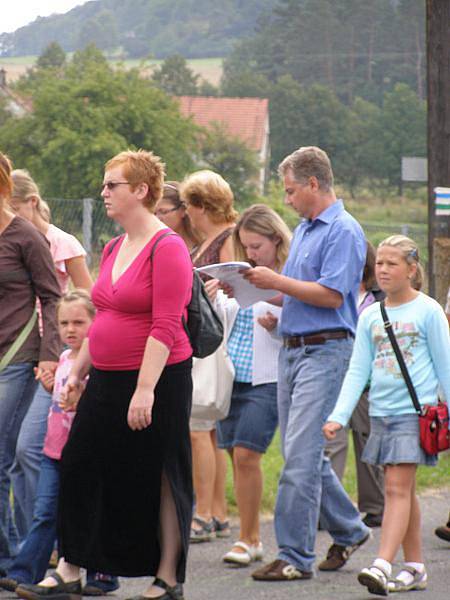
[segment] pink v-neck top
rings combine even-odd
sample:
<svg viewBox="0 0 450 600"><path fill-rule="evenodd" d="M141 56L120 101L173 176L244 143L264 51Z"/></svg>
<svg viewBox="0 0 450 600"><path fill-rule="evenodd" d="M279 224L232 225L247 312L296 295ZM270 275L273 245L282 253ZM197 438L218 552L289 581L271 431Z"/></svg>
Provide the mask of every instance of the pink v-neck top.
<svg viewBox="0 0 450 600"><path fill-rule="evenodd" d="M140 368L147 340L151 336L165 345L170 351L167 364L173 364L188 359L192 354L190 343L182 323L182 316L187 317L186 308L190 300L192 291L192 264L186 245L178 235L167 236L159 242L151 259L152 248L156 240L170 229L163 229L153 237L116 281L112 283L112 268L123 240L122 236L113 247L114 240L108 243L103 252L99 275L92 291L92 298L98 312L89 332L89 346L92 363L96 368L103 370L134 370Z"/></svg>

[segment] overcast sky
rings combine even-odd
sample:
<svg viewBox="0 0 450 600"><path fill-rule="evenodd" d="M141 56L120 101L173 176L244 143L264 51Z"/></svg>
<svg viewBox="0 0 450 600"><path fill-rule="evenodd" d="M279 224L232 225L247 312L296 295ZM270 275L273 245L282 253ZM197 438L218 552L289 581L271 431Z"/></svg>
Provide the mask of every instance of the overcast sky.
<svg viewBox="0 0 450 600"><path fill-rule="evenodd" d="M77 6L85 3L88 0L8 0L2 8L2 14L0 17L0 33L7 32L11 32L33 21L39 16L43 17L55 13L64 13Z"/></svg>

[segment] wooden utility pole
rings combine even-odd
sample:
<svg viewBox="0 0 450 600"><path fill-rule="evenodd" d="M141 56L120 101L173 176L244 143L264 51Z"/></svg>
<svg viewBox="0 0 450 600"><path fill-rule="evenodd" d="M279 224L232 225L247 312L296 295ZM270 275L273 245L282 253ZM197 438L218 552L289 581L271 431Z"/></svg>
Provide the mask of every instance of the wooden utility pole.
<svg viewBox="0 0 450 600"><path fill-rule="evenodd" d="M450 285L450 215L437 215L435 205L435 187L450 187L450 0L426 0L427 42L427 79L428 113L428 153L429 241L429 293L444 305L447 290Z"/></svg>

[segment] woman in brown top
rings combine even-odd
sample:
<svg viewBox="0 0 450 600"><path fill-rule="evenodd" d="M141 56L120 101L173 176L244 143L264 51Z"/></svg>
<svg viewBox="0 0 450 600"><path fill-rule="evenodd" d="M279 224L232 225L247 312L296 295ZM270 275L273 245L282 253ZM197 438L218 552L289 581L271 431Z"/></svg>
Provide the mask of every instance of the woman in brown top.
<svg viewBox="0 0 450 600"><path fill-rule="evenodd" d="M203 170L190 175L181 185L180 194L187 207L187 211L193 226L203 238L203 242L196 248L192 255L194 267L235 260L231 235L237 215L233 207L233 194L229 185L221 176L211 171ZM217 448L216 439L215 422L191 418L191 436L193 460L193 471L196 508L192 523L190 541L195 542L209 541L215 537L228 537L230 532L226 516L227 510L225 496L226 457L224 451Z"/></svg>
<svg viewBox="0 0 450 600"><path fill-rule="evenodd" d="M11 558L17 551L10 536L11 528L9 509L10 478L9 471L13 463L17 438L21 424L33 397L38 380L45 373L55 371L61 349L56 320L56 304L60 295L54 267L48 244L43 235L31 224L11 211L8 204L12 189L11 164L7 157L0 152L0 571L8 568ZM43 335L41 339L35 311L36 298L39 298L42 307ZM14 349L14 341L23 338L21 345Z"/></svg>

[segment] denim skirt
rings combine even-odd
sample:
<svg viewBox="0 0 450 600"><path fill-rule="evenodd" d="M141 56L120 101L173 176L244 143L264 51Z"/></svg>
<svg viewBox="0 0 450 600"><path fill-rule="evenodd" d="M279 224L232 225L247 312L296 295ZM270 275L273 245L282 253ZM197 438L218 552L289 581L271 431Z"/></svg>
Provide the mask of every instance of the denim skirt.
<svg viewBox="0 0 450 600"><path fill-rule="evenodd" d="M417 414L406 414L396 416L370 417L370 434L362 455L362 460L368 464L381 465L391 465L409 463L431 466L437 465L437 455L429 455L424 452L420 445L419 420Z"/></svg>
<svg viewBox="0 0 450 600"><path fill-rule="evenodd" d="M239 446L261 453L266 451L272 440L278 423L277 400L277 383L270 383L253 386L249 383L234 382L231 401L230 412L226 418L217 422L217 443L219 448L228 449Z"/></svg>

